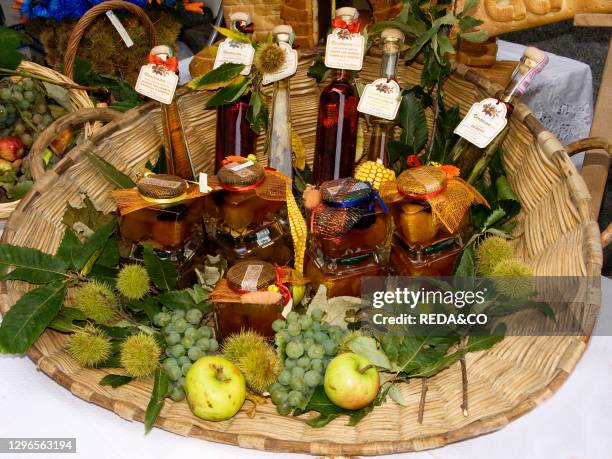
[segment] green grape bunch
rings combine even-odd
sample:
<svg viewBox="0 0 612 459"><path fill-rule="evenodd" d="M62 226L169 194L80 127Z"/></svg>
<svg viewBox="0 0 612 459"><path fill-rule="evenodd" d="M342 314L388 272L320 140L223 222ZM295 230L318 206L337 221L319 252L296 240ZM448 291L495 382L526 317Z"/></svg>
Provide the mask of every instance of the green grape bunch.
<svg viewBox="0 0 612 459"><path fill-rule="evenodd" d="M276 382L270 386L269 390L272 401L280 414L287 415L297 408L304 408L317 386L322 385L325 370L330 360L336 355L345 332L342 328L336 325L331 325L323 321L324 313L319 309L314 309L310 315L302 315L292 310L287 316L286 320L277 320L273 323L272 327L275 332L275 342L282 365L282 369Z"/></svg>
<svg viewBox="0 0 612 459"><path fill-rule="evenodd" d="M200 325L204 314L198 309L168 311L164 309L153 317L153 324L161 328L166 342L165 353L166 357L162 364L164 370L169 380L169 396L175 401L181 401L186 397L183 388L185 375L193 363L201 357L215 354L219 347L212 328L205 325Z"/></svg>

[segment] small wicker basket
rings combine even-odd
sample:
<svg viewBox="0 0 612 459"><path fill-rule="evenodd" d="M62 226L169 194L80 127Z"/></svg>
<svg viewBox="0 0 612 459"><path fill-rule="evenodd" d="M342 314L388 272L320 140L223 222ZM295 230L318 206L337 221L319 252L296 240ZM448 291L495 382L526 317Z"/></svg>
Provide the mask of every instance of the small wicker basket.
<svg viewBox="0 0 612 459"><path fill-rule="evenodd" d="M568 377L585 351L588 337L573 336L507 337L491 350L469 354L467 358L470 405L469 417L461 411L462 384L459 363L430 379L423 424L417 422L421 387L417 381L404 384L400 388L407 407L388 402L377 408L355 427L349 427L341 417L321 429L310 428L299 418L279 416L271 403L258 408L255 417L250 417L245 408L227 422L207 422L192 416L186 403L167 402L157 422L158 427L183 435L260 450L298 452L320 455L374 455L433 448L497 430L536 407L554 393ZM508 177L522 204L513 242L517 253L539 275L566 275L589 276L593 288L597 288L602 265L602 251L599 229L591 214L589 196L585 184L557 139L542 126L526 106L519 104L515 110L503 148ZM10 218L2 238L2 242L35 247L51 253L57 249L64 232L62 217L68 203L79 205L85 192L99 210L114 211L110 185L82 155L82 151L92 151L132 177L137 177L148 160L156 158L161 142L161 123L158 104L148 103L109 123L71 151L38 181ZM136 381L115 390L97 383L109 370L81 368L66 352L66 335L47 330L29 352L29 356L41 370L80 398L113 411L125 419L143 421L153 381ZM203 109L210 94L182 89L176 92L196 170L212 172L214 160L215 128L215 111ZM314 55L303 53L297 73L292 79L292 123L304 142L308 158L312 161L320 88L306 73ZM448 103L459 105L463 115L474 102L496 93L501 88L460 64L444 88ZM30 286L24 282L8 281L0 284L0 309L5 312ZM420 65L400 68L399 75L402 85L418 83L420 76ZM361 76L368 81L376 78L380 59L367 57ZM261 138L257 156L265 163Z"/></svg>

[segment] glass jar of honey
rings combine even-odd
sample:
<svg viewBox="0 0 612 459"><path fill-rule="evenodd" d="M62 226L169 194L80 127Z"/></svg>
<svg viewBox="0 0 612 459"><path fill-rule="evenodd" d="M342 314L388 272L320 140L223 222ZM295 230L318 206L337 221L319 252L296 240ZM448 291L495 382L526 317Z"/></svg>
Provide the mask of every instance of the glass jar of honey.
<svg viewBox="0 0 612 459"><path fill-rule="evenodd" d="M291 258L291 241L284 220L280 217L285 204L286 184L279 176L266 170L256 162L243 158L236 158L231 161L226 161L215 177L210 182L215 191L204 199L204 222L207 237L215 244L228 261L233 262L249 258L256 258L282 265L286 264Z"/></svg>
<svg viewBox="0 0 612 459"><path fill-rule="evenodd" d="M131 206L137 210L123 212L119 220L119 233L122 244L120 245L123 258L138 260L142 259L142 247L148 243L162 256L177 262L190 258L201 244L203 232L201 218L203 203L197 191L191 190L186 181L178 177L164 174L146 176L138 181L136 190L128 190L124 193L131 193Z"/></svg>
<svg viewBox="0 0 612 459"><path fill-rule="evenodd" d="M309 216L311 241L310 242L313 251L319 250L327 258L338 259L375 251L389 243L391 229L390 218L387 207L369 183L349 177L325 182L319 187L320 203L315 207L308 210Z"/></svg>
<svg viewBox="0 0 612 459"><path fill-rule="evenodd" d="M288 289L279 282L277 270L273 264L259 260L247 260L235 264L228 270L226 278L221 280L217 285L209 298L214 304L214 313L217 335L223 339L234 333L238 333L243 330L251 330L267 337L273 337L272 323L278 319L282 319L282 312L291 299Z"/></svg>
<svg viewBox="0 0 612 459"><path fill-rule="evenodd" d="M455 262L462 249L461 239L457 237L444 237L424 247L419 245L415 247L408 244L400 237L396 235L392 243L390 261L390 269L393 274L400 276L451 276Z"/></svg>
<svg viewBox="0 0 612 459"><path fill-rule="evenodd" d="M379 276L384 274L384 270L376 253L377 252L365 253L351 257L339 259L330 259L325 257L320 251L314 253L311 251L307 251L305 259L304 274L309 280L312 288L315 292L321 284L326 286L328 298L340 296L350 296L357 297L361 295L361 287L362 277L367 276Z"/></svg>

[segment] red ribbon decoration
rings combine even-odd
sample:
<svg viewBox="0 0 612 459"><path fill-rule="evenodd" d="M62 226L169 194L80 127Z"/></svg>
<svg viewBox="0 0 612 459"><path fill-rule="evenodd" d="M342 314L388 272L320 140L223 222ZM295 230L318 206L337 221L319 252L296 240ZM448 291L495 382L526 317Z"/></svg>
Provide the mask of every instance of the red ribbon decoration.
<svg viewBox="0 0 612 459"><path fill-rule="evenodd" d="M170 71L175 72L178 70L178 61L175 56L169 57L165 60L160 57L156 55L149 54L148 58L148 62L151 64L162 66L166 68Z"/></svg>
<svg viewBox="0 0 612 459"><path fill-rule="evenodd" d="M360 33L361 24L359 20L348 22L344 21L341 17L335 17L332 21L332 27L338 29L343 29L347 30L351 33Z"/></svg>
<svg viewBox="0 0 612 459"><path fill-rule="evenodd" d="M245 24L241 24L237 25L237 27L238 31L245 34L249 33L253 33L255 29L255 24L253 23L246 24L245 22Z"/></svg>
<svg viewBox="0 0 612 459"><path fill-rule="evenodd" d="M422 164L421 160L419 159L417 155L409 155L407 158L406 163L407 161L407 166L410 168L421 166Z"/></svg>

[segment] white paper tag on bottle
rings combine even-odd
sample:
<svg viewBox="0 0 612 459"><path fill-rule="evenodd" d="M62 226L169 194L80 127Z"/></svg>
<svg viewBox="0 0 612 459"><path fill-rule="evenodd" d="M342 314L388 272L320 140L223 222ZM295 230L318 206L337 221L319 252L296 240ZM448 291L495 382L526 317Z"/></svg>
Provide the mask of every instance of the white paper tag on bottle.
<svg viewBox="0 0 612 459"><path fill-rule="evenodd" d="M296 50L292 49L288 43L282 42L277 44L282 48L285 53L285 61L281 69L277 72L263 74L262 84L265 85L287 78L295 74L297 70L298 62L298 54Z"/></svg>
<svg viewBox="0 0 612 459"><path fill-rule="evenodd" d="M245 64L245 67L241 73L241 74L246 76L250 73L255 51L253 47L250 43L240 43L228 38L219 44L215 58L213 68L217 68L225 63Z"/></svg>
<svg viewBox="0 0 612 459"><path fill-rule="evenodd" d="M135 87L136 92L164 104L171 104L179 79L178 75L161 65L152 64L142 65Z"/></svg>
<svg viewBox="0 0 612 459"><path fill-rule="evenodd" d="M365 86L363 93L361 97L357 108L359 112L370 115L389 120L394 120L397 114L401 100L400 96L401 90L399 84L395 81L384 78L380 78Z"/></svg>
<svg viewBox="0 0 612 459"><path fill-rule="evenodd" d="M329 68L351 70L362 70L365 48L365 39L360 33L351 33L344 29L335 29L333 33L329 34L327 37L325 57L325 65Z"/></svg>
<svg viewBox="0 0 612 459"><path fill-rule="evenodd" d="M135 44L129 35L129 34L119 19L111 9L105 13L116 30L124 42L127 48L129 48Z"/></svg>
<svg viewBox="0 0 612 459"><path fill-rule="evenodd" d="M504 128L507 124L507 108L505 104L494 98L489 98L480 102L473 104L467 114L455 129L454 133L464 138L479 148L484 148L491 143Z"/></svg>
<svg viewBox="0 0 612 459"><path fill-rule="evenodd" d="M202 193L206 193L209 191L208 186L207 174L200 171L199 176L199 191Z"/></svg>
<svg viewBox="0 0 612 459"><path fill-rule="evenodd" d="M263 270L263 265L259 264L252 264L247 267L241 283L241 290L246 291L257 291L258 281L260 277Z"/></svg>

